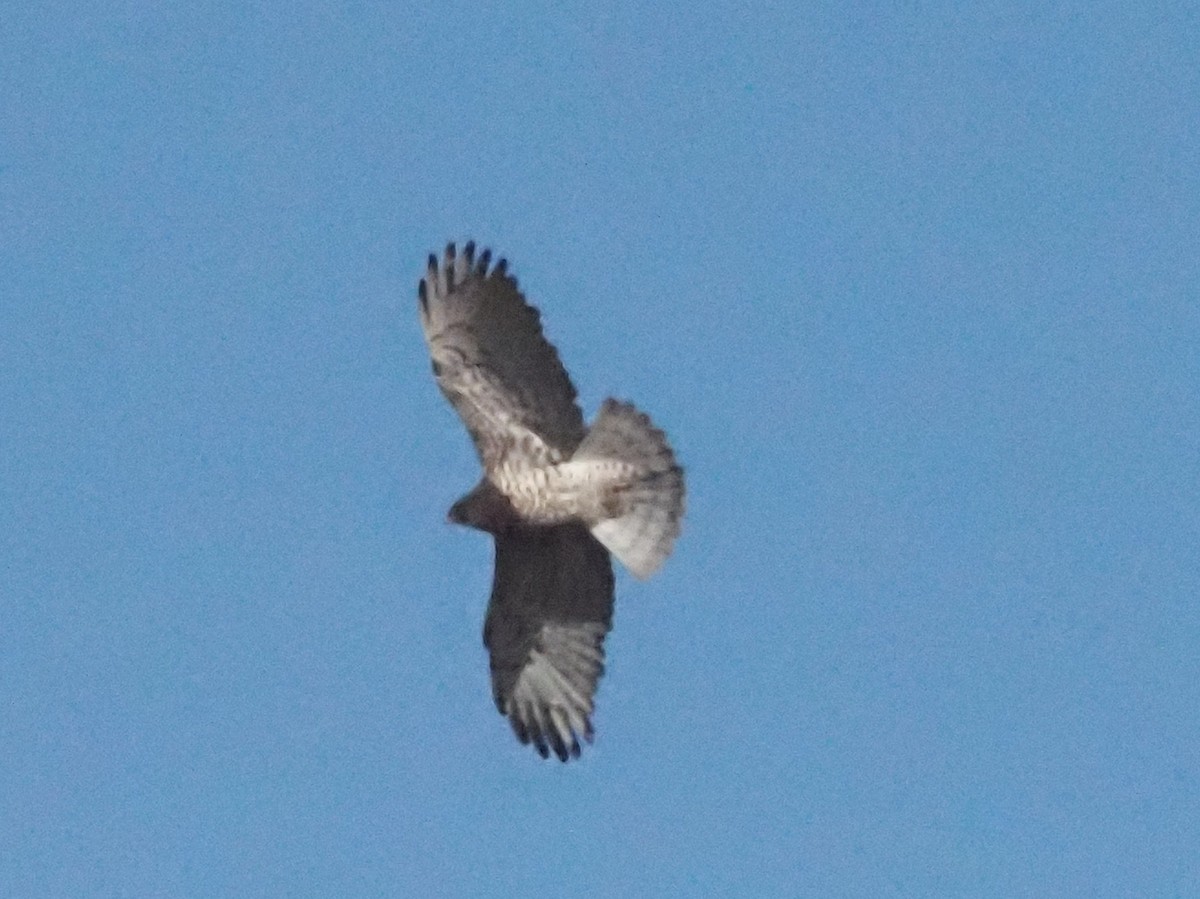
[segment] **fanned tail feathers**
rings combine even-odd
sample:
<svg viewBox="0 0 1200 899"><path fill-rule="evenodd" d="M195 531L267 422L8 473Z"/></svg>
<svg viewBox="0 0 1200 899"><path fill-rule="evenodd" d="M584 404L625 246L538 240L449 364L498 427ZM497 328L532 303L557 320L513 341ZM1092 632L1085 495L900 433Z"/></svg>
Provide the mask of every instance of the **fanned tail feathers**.
<svg viewBox="0 0 1200 899"><path fill-rule="evenodd" d="M658 569L669 555L677 538L684 509L684 488L683 475L663 432L654 426L648 417L631 404L607 399L572 460L615 464L623 472L617 490L621 512L617 517L602 520L590 528L594 537L637 577L646 579Z"/></svg>

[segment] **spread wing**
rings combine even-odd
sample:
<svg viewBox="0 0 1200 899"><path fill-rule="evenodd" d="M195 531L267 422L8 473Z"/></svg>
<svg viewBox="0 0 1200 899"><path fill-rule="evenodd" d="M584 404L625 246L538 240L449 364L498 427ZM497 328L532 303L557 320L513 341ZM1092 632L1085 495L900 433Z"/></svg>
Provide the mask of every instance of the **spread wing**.
<svg viewBox="0 0 1200 899"><path fill-rule="evenodd" d="M453 243L448 246L441 267L431 254L426 275L419 284L419 305L422 324L438 385L462 418L476 446L486 472L495 471L515 449L535 464L555 463L569 457L584 437L584 426L575 391L554 347L543 337L539 312L525 301L503 258L489 270L490 252L486 250L476 258L474 243L468 243L459 257Z"/></svg>
<svg viewBox="0 0 1200 899"><path fill-rule="evenodd" d="M613 603L613 575L608 553L580 523L546 528L518 529L495 535L496 556L494 584L484 630L484 643L490 652L494 699L500 712L507 716L520 742L533 745L544 759L552 750L561 761L580 755L580 738L592 741L591 715L596 686L604 670L603 640L611 626Z"/></svg>

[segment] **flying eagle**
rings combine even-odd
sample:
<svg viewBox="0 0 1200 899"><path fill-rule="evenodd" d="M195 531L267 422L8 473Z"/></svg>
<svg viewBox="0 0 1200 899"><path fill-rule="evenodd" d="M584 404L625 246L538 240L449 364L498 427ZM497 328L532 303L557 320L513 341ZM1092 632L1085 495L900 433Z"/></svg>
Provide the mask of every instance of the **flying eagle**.
<svg viewBox="0 0 1200 899"><path fill-rule="evenodd" d="M652 575L668 556L679 533L684 504L684 476L662 431L631 404L607 398L590 428L585 427L574 389L554 347L543 336L539 312L525 301L503 258L492 267L490 250L476 255L474 243L466 243L460 256L451 242L440 265L432 254L418 291L420 316L438 386L463 420L481 459L484 477L449 510L449 520L491 533L495 544L495 573L483 637L490 659L494 701L523 744L532 744L544 759L552 750L561 761L580 755L580 738L591 743L593 698L604 667L603 640L611 627L614 587L610 553L639 579Z"/></svg>

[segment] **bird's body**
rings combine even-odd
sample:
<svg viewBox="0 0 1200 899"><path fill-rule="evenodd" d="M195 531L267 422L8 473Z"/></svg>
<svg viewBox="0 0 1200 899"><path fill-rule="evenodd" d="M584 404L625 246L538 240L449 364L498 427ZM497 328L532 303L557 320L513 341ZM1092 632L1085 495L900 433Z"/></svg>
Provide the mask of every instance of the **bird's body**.
<svg viewBox="0 0 1200 899"><path fill-rule="evenodd" d="M488 250L477 258L470 242L460 257L451 243L440 266L433 255L419 289L421 319L438 385L463 419L479 453L485 474L479 484L450 508L449 519L493 534L496 551L495 576L483 638L491 656L494 699L520 740L564 760L580 753L579 737L591 741L593 696L603 669L603 640L612 623L613 581L610 552L639 577L648 577L665 561L678 534L684 499L683 475L662 432L631 404L606 399L590 429L585 427L574 388L555 351L542 334L539 313L525 302L503 259L491 268Z"/></svg>

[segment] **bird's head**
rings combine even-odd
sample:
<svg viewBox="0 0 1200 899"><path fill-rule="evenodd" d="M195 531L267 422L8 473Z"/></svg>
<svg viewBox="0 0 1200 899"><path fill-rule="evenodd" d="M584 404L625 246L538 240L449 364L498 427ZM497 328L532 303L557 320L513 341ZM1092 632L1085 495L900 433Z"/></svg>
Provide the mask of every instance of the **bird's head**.
<svg viewBox="0 0 1200 899"><path fill-rule="evenodd" d="M516 522L517 516L508 499L486 477L470 492L453 504L446 517L449 523L464 525L495 534L505 531Z"/></svg>
<svg viewBox="0 0 1200 899"><path fill-rule="evenodd" d="M451 524L466 525L470 525L469 510L471 494L461 498L452 505L447 514L447 522Z"/></svg>

